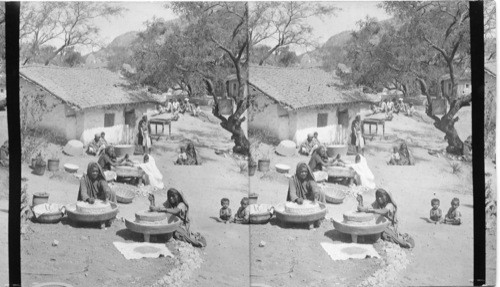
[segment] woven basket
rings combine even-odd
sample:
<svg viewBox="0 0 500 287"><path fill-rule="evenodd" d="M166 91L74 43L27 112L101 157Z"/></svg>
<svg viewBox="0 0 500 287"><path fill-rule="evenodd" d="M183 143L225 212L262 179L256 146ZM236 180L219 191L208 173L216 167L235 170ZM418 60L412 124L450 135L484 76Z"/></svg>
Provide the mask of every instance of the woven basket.
<svg viewBox="0 0 500 287"><path fill-rule="evenodd" d="M136 193L134 192L135 188L132 186L124 184L114 184L109 187L116 193L117 202L122 203L131 203L135 197Z"/></svg>
<svg viewBox="0 0 500 287"><path fill-rule="evenodd" d="M329 184L322 186L322 189L325 194L325 198L328 203L339 204L343 203L343 199L344 200L349 189L348 187L342 185L334 184Z"/></svg>

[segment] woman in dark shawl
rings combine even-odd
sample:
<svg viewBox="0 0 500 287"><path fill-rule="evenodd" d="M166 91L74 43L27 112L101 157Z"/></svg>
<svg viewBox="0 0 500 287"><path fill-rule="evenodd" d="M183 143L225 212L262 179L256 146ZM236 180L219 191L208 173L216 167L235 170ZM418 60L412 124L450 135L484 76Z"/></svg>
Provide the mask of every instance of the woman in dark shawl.
<svg viewBox="0 0 500 287"><path fill-rule="evenodd" d="M127 154L120 160L117 159L114 151L114 147L112 146L107 146L104 153L99 157L98 163L104 171L105 170L111 170L112 165L114 167L122 165L125 160L126 164L128 161L129 155Z"/></svg>
<svg viewBox="0 0 500 287"><path fill-rule="evenodd" d="M328 157L326 153L326 150L324 146L320 146L320 147L316 149L313 153L309 162L309 166L310 168L313 172L318 171L322 171L324 166L325 167L331 165Z"/></svg>
<svg viewBox="0 0 500 287"><path fill-rule="evenodd" d="M398 232L397 205L395 202L391 193L383 189L376 189L376 199L371 205L371 207L364 207L363 204L362 196L358 194L358 211L378 214L383 216L390 221L390 225L382 232L381 236L383 240L389 241L398 244L402 247L407 248L413 248L415 245L414 239L406 233L402 234Z"/></svg>
<svg viewBox="0 0 500 287"><path fill-rule="evenodd" d="M406 142L402 142L400 146L399 153L400 156L399 165L413 165L415 164L414 159L411 153L408 149Z"/></svg>
<svg viewBox="0 0 500 287"><path fill-rule="evenodd" d="M308 165L304 162L298 162L296 170L296 174L292 176L289 180L289 186L288 190L287 201L292 201L302 205L304 199L315 201L317 200L321 202L325 203L325 196L316 183L313 173Z"/></svg>
<svg viewBox="0 0 500 287"><path fill-rule="evenodd" d="M189 205L185 197L182 192L177 190L171 187L167 192L167 200L163 203L163 207L157 207L152 204L150 207L151 212L152 211L169 213L177 217L181 220L181 223L177 229L174 233L174 238L178 240L184 241L189 243L196 247L206 247L206 242L205 238L198 233L194 233L190 232L190 223L191 221L189 215ZM152 203L154 202L154 196L150 194L149 198Z"/></svg>
<svg viewBox="0 0 500 287"><path fill-rule="evenodd" d="M114 192L110 189L105 179L103 171L97 162L90 162L88 165L87 172L80 180L80 184L78 196L77 201L84 201L93 204L96 198L105 201L109 200L110 201L116 203L116 196Z"/></svg>
<svg viewBox="0 0 500 287"><path fill-rule="evenodd" d="M188 165L200 165L201 163L200 159L196 150L193 143L192 144L191 142L187 144L186 151L187 159L185 164Z"/></svg>

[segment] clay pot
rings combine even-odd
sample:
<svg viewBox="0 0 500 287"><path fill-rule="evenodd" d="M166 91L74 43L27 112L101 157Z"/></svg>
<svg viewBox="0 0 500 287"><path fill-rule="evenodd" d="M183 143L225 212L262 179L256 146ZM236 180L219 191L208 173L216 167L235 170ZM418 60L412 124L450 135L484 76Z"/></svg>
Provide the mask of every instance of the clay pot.
<svg viewBox="0 0 500 287"><path fill-rule="evenodd" d="M46 169L46 165L35 165L34 168L33 173L37 175L41 175L40 176L44 175Z"/></svg>
<svg viewBox="0 0 500 287"><path fill-rule="evenodd" d="M57 171L59 168L59 161L60 163L59 159L49 159L48 162L48 167L47 167L49 171Z"/></svg>
<svg viewBox="0 0 500 287"><path fill-rule="evenodd" d="M270 164L270 160L268 159L261 159L259 160L258 161L258 170L261 172L265 172L269 171Z"/></svg>
<svg viewBox="0 0 500 287"><path fill-rule="evenodd" d="M249 166L248 170L249 176L253 176L254 175L257 168L257 166L255 165L251 166Z"/></svg>

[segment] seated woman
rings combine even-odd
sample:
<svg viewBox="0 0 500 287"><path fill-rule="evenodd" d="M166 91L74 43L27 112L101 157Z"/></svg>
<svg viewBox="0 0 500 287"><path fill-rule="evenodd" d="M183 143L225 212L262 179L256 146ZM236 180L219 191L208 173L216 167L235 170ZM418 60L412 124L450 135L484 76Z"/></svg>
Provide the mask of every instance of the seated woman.
<svg viewBox="0 0 500 287"><path fill-rule="evenodd" d="M323 167L326 167L331 165L324 146L321 146L315 150L312 155L308 165L313 172L314 178L319 181L326 180L328 179L328 173L324 171L323 172Z"/></svg>
<svg viewBox="0 0 500 287"><path fill-rule="evenodd" d="M155 160L151 155L146 154L145 156L144 154L144 163L138 165L139 168L143 170L145 174L143 176L141 179L144 185L150 185L154 187L159 189L163 189L164 185L162 181L163 177L161 173L158 169L156 165Z"/></svg>
<svg viewBox="0 0 500 287"><path fill-rule="evenodd" d="M80 179L80 183L77 201L82 201L94 204L95 200L98 199L106 202L109 201L116 203L116 194L109 187L105 179L104 173L98 163L94 162L89 162L87 169L87 173ZM110 227L113 220L108 220L110 221L105 222L105 226Z"/></svg>
<svg viewBox="0 0 500 287"><path fill-rule="evenodd" d="M163 207L157 207L153 205L150 206L150 210L152 211L169 213L177 217L181 220L181 223L174 233L174 238L177 240L184 241L189 243L196 247L206 247L206 242L205 238L198 233L194 233L190 232L190 228L189 205L183 193L171 187L167 192L167 201L163 202ZM149 198L150 202L154 202L154 196L150 194Z"/></svg>
<svg viewBox="0 0 500 287"><path fill-rule="evenodd" d="M308 156L312 155L313 152L318 146L315 141L314 139L314 135L311 133L307 135L307 139L300 145L299 150L299 154L300 154Z"/></svg>
<svg viewBox="0 0 500 287"><path fill-rule="evenodd" d="M93 141L89 143L88 147L87 148L87 154L92 155L99 155L100 150L105 147L102 147L103 143L101 139L101 134L97 133L96 133Z"/></svg>
<svg viewBox="0 0 500 287"><path fill-rule="evenodd" d="M287 201L295 202L302 205L304 199L315 201L319 201L325 203L325 195L320 189L316 183L313 173L308 165L304 162L298 162L296 169L296 174L292 176L289 180L289 184L287 197Z"/></svg>
<svg viewBox="0 0 500 287"><path fill-rule="evenodd" d="M400 146L399 153L400 156L399 165L414 165L415 163L414 157L413 156L409 150L407 146L406 142L402 142Z"/></svg>
<svg viewBox="0 0 500 287"><path fill-rule="evenodd" d="M185 151L185 156L179 157L175 163L175 164L180 165L201 165L201 161L195 148L193 142L192 144L191 142L187 144Z"/></svg>
<svg viewBox="0 0 500 287"><path fill-rule="evenodd" d="M113 166L114 167L123 165L128 166L133 166L133 163L129 160L129 156L127 153L122 159L118 160L116 157L113 146L110 146L106 147L105 152L99 157L98 163L103 170L111 170Z"/></svg>
<svg viewBox="0 0 500 287"><path fill-rule="evenodd" d="M373 213L381 215L388 219L390 222L389 226L382 232L381 236L383 240L392 242L398 244L402 247L407 248L413 248L415 245L413 238L407 234L402 234L398 232L398 222L396 214L397 212L397 206L391 194L387 191L383 189L377 189L376 194L376 200L372 203L370 207L363 207L363 199L361 195L358 195L358 205L357 209L362 212Z"/></svg>
<svg viewBox="0 0 500 287"><path fill-rule="evenodd" d="M367 162L365 157L360 154L358 154L355 159L355 163L354 164L350 164L349 167L353 169L356 173L355 180L356 184L367 188L372 189L376 188L376 186L373 174L368 166Z"/></svg>

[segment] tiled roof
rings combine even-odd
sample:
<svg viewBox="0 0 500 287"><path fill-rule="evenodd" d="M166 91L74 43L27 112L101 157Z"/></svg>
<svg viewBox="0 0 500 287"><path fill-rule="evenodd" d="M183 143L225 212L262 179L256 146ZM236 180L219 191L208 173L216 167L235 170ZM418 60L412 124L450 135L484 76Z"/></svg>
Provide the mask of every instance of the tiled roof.
<svg viewBox="0 0 500 287"><path fill-rule="evenodd" d="M149 102L156 102L146 91L128 90L126 87L128 83L117 74L103 68L73 68L50 66L26 66L20 68L20 76L36 84L67 103L77 108L82 109L104 106L119 105Z"/></svg>
<svg viewBox="0 0 500 287"><path fill-rule="evenodd" d="M487 62L483 65L485 65L485 70L489 72L495 76L496 78L496 62Z"/></svg>
<svg viewBox="0 0 500 287"><path fill-rule="evenodd" d="M362 102L370 102L372 99L359 91L345 91L333 85L340 84L340 79L322 70L315 68L285 68L266 66L250 66L249 73L249 84L286 107L291 110L317 106L334 105Z"/></svg>

